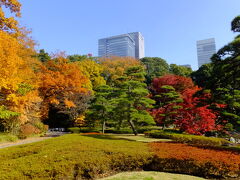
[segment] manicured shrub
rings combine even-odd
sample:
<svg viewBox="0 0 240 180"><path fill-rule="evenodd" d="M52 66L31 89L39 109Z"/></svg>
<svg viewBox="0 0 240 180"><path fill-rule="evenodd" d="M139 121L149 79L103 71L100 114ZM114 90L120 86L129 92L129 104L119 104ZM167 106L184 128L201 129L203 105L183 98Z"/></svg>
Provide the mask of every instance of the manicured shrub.
<svg viewBox="0 0 240 180"><path fill-rule="evenodd" d="M157 130L153 130L155 131L149 131L145 133L145 135L150 137L157 138L161 138L172 139L177 142L190 144L194 145L205 146L221 146L229 144L229 141L226 140L221 138L209 137L193 135L181 134L169 131Z"/></svg>
<svg viewBox="0 0 240 180"><path fill-rule="evenodd" d="M72 133L80 133L80 128L78 127L70 127L72 128L68 128L67 130Z"/></svg>
<svg viewBox="0 0 240 180"><path fill-rule="evenodd" d="M0 133L0 143L9 142L14 142L18 140L18 137L14 135L10 134L2 133Z"/></svg>
<svg viewBox="0 0 240 180"><path fill-rule="evenodd" d="M146 143L137 142L122 140L113 140L110 136L94 135L82 136L78 134L71 134L58 137L53 139L49 139L41 142L8 148L9 149L0 149L0 179L94 179L122 171L128 171L140 169L151 162L153 155L154 154L149 152L149 148Z"/></svg>
<svg viewBox="0 0 240 180"><path fill-rule="evenodd" d="M122 128L118 130L114 128L110 128L112 129L106 129L105 133L121 134L133 134L133 133L132 129L128 128Z"/></svg>
<svg viewBox="0 0 240 180"><path fill-rule="evenodd" d="M94 132L101 132L101 129L99 128L95 128L91 127L93 128L89 127L81 127L80 130L81 133L85 133Z"/></svg>
<svg viewBox="0 0 240 180"><path fill-rule="evenodd" d="M144 127L140 127L137 129L138 133L143 133L147 131L156 130L160 130L161 128L162 127L154 126L142 126Z"/></svg>
<svg viewBox="0 0 240 180"><path fill-rule="evenodd" d="M209 149L197 147L190 146L185 144L173 143L150 143L149 145L153 151L156 155L153 162L149 168L152 170L173 172L190 174L195 175L206 177L240 177L240 153L235 153L237 152L223 150Z"/></svg>
<svg viewBox="0 0 240 180"><path fill-rule="evenodd" d="M20 127L19 135L17 136L21 139L23 139L27 138L27 137L32 135L41 133L41 131L33 125L29 123L25 124Z"/></svg>

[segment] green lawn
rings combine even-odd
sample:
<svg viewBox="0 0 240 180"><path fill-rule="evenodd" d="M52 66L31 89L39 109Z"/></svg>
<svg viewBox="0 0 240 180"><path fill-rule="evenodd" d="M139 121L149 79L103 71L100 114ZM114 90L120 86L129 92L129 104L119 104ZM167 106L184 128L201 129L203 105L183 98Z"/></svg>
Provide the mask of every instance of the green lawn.
<svg viewBox="0 0 240 180"><path fill-rule="evenodd" d="M159 172L155 172L151 171L151 172L144 171L142 172L128 172L120 173L116 175L109 177L100 179L103 180L204 180L204 178L201 178L193 176L178 174L174 174Z"/></svg>
<svg viewBox="0 0 240 180"><path fill-rule="evenodd" d="M0 179L64 179L97 178L123 171L130 171L140 169L146 164L151 161L152 154L149 151L147 143L133 141L119 140L114 139L109 136L94 135L84 136L76 134L71 134L55 138L50 139L40 142L24 145L0 149Z"/></svg>
<svg viewBox="0 0 240 180"><path fill-rule="evenodd" d="M164 142L168 142L173 140L167 139L162 139L150 138L143 135L137 135L137 136L130 134L125 134L117 135L113 134L115 135L110 135L114 138L119 139L123 139L135 141L144 142L158 142L156 141Z"/></svg>

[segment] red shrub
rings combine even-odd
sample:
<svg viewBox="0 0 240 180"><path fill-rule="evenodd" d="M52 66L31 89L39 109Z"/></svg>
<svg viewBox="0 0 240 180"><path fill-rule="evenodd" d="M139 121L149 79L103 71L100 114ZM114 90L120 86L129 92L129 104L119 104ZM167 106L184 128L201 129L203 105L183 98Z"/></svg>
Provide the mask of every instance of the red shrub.
<svg viewBox="0 0 240 180"><path fill-rule="evenodd" d="M230 176L235 177L240 175L240 153L225 150L207 149L196 147L190 146L185 144L173 143L149 143L152 150L156 155L156 160L159 164L163 164L168 170L174 172L178 172L194 174L206 176L218 176L225 177Z"/></svg>

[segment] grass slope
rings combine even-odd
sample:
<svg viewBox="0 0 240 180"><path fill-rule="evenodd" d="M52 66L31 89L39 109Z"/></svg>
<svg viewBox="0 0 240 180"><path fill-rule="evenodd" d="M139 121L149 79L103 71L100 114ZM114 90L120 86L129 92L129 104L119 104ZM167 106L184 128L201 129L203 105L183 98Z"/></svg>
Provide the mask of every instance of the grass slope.
<svg viewBox="0 0 240 180"><path fill-rule="evenodd" d="M70 134L40 142L24 145L2 149L0 151L0 179L70 179L93 178L101 177L122 171L130 171L142 168L144 164L149 164L152 155L149 151L147 144L139 142L113 139L109 136L92 135L90 136L83 136L75 134Z"/></svg>
<svg viewBox="0 0 240 180"><path fill-rule="evenodd" d="M102 180L204 180L204 178L202 178L191 176L179 174L174 174L159 172L155 172L151 171L153 172L128 172L120 173L114 176L109 177L101 179Z"/></svg>

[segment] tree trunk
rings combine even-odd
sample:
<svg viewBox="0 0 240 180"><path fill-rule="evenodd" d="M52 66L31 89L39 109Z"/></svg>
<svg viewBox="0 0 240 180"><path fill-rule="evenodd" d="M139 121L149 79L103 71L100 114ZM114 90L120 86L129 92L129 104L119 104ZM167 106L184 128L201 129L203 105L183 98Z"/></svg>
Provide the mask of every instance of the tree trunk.
<svg viewBox="0 0 240 180"><path fill-rule="evenodd" d="M133 122L131 121L133 120L130 120L128 121L132 129L134 134L136 135L134 136L138 135L138 133L135 127Z"/></svg>
<svg viewBox="0 0 240 180"><path fill-rule="evenodd" d="M105 125L106 121L104 120L103 119L102 130L103 135L105 132Z"/></svg>

